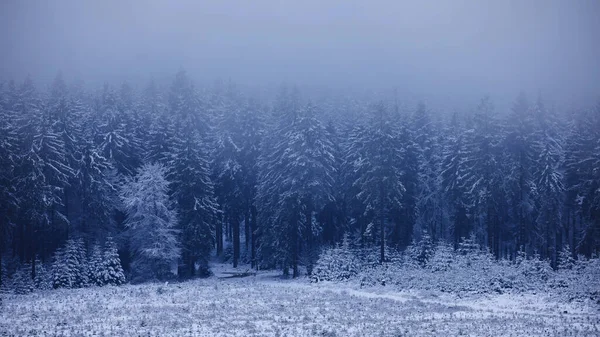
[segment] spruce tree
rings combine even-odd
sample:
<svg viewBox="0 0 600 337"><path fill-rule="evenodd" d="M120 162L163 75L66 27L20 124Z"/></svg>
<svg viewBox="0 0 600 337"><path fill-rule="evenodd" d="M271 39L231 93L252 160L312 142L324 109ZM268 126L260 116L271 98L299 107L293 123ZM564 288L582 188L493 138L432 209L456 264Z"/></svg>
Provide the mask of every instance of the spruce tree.
<svg viewBox="0 0 600 337"><path fill-rule="evenodd" d="M402 175L401 166L403 153L401 152L402 148L398 142L397 134L383 104L379 104L374 107L370 124L364 129L360 129L352 135L349 152L354 159L353 164L354 172L358 173L353 184L359 191L355 198L362 202L367 212L372 211L371 227L366 228L380 246L380 262L385 262L385 247L391 212L395 209L399 209L405 189L402 183Z"/></svg>
<svg viewBox="0 0 600 337"><path fill-rule="evenodd" d="M210 251L215 241L214 232L214 227L217 220L218 206L214 196L214 185L210 174L208 146L210 143L208 137L209 131L208 116L200 111L200 102L192 84L184 72L179 72L173 82L169 96L169 110L174 119L174 125L177 135L173 140L173 148L171 160L169 164L168 178L171 182L170 191L171 198L177 204L178 220L178 227L181 232L181 242L183 250L184 275L191 276L195 274L196 265L200 265L204 273L208 270L208 262Z"/></svg>
<svg viewBox="0 0 600 337"><path fill-rule="evenodd" d="M91 253L89 257L87 262L88 268L87 267L88 276L88 280L90 285L100 286L104 285L104 280L103 276L105 268L104 258L100 247L97 243L92 246Z"/></svg>
<svg viewBox="0 0 600 337"><path fill-rule="evenodd" d="M105 243L103 257L103 262L101 272L102 274L101 283L105 285L115 285L115 286L124 284L126 280L119 256L116 244L113 240L112 237L108 237Z"/></svg>

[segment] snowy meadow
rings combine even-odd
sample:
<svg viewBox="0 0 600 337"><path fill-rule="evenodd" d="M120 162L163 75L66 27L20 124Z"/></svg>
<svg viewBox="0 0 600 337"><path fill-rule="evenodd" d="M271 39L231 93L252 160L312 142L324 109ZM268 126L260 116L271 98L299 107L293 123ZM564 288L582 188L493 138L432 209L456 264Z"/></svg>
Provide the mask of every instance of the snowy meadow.
<svg viewBox="0 0 600 337"><path fill-rule="evenodd" d="M0 336L461 336L598 336L600 332L600 316L597 308L578 303L566 304L551 298L542 293L535 295L496 294L462 297L436 291L399 291L384 287L357 287L352 285L328 282L310 283L307 279L283 280L276 273L266 272L243 278L223 278L228 275L217 268L215 276L207 279L168 284L160 283L35 292L28 295L3 295L3 304L0 313Z"/></svg>

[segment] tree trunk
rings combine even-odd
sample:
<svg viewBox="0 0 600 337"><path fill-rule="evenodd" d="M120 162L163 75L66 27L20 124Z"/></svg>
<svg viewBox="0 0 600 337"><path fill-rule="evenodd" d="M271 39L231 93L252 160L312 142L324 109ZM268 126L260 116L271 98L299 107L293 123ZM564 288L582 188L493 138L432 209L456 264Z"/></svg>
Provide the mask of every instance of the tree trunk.
<svg viewBox="0 0 600 337"><path fill-rule="evenodd" d="M248 253L249 250L250 242L250 235L251 237L250 230L250 212L249 208L245 208L244 215L244 226L245 232L244 230L245 236L245 249Z"/></svg>
<svg viewBox="0 0 600 337"><path fill-rule="evenodd" d="M221 215L221 217L218 222L217 220L216 229L216 254L217 256L221 256L223 252L223 215Z"/></svg>
<svg viewBox="0 0 600 337"><path fill-rule="evenodd" d="M251 265L252 267L256 267L256 269L258 269L258 265L256 261L256 241L257 219L257 211L255 205L251 206Z"/></svg>
<svg viewBox="0 0 600 337"><path fill-rule="evenodd" d="M231 227L232 225L233 245L233 266L235 269L238 265L239 260L240 256L240 232L239 219L237 216L233 216L231 220L230 221Z"/></svg>
<svg viewBox="0 0 600 337"><path fill-rule="evenodd" d="M195 259L196 261L195 257L192 256L192 254L190 254L189 261L189 274L190 278L194 277L195 275Z"/></svg>
<svg viewBox="0 0 600 337"><path fill-rule="evenodd" d="M292 262L293 273L292 277L295 278L299 276L298 265L299 250L298 225L298 219L296 215L292 223Z"/></svg>
<svg viewBox="0 0 600 337"><path fill-rule="evenodd" d="M380 190L380 207L379 211L380 221L380 261L382 264L385 260L385 215L384 208L385 210L384 202L385 192L384 185L385 184L381 183Z"/></svg>
<svg viewBox="0 0 600 337"><path fill-rule="evenodd" d="M307 274L311 276L314 262L313 259L313 246L312 223L312 203L309 201L306 206L306 212L305 216L307 221L305 231L306 229L306 239L305 237L306 245L306 258L307 256L306 262Z"/></svg>

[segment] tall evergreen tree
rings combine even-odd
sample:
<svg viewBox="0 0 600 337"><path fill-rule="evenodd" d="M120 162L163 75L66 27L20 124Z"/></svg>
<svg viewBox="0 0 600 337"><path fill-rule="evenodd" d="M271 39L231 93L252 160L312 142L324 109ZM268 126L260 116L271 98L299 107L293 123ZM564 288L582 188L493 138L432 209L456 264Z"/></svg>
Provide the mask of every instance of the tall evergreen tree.
<svg viewBox="0 0 600 337"><path fill-rule="evenodd" d="M333 199L332 189L334 181L335 160L333 147L324 127L317 118L315 108L310 104L301 109L295 92L286 97L287 93L283 92L277 107L279 119L272 136L268 138L269 144L261 158L261 173L259 185L259 198L261 202L262 220L264 240L262 244L263 251L282 264L285 274L291 266L294 278L299 275L300 255L304 250L307 270L310 274L314 260L314 245L315 237L320 231L319 225L315 220L315 214L328 201Z"/></svg>
<svg viewBox="0 0 600 337"><path fill-rule="evenodd" d="M15 183L20 201L25 207L21 207L20 219L26 224L21 234L24 245L24 253L21 258L32 263L32 278L35 277L35 256L39 253L44 259L47 255L49 235L42 235L57 231L64 230L70 223L63 213L63 202L64 190L73 174L73 170L68 165L68 156L63 139L53 128L54 121L47 105L43 105L33 85L32 81L28 78L21 88L20 98L16 105L18 117L21 121L19 131L26 135L22 139L17 179Z"/></svg>
<svg viewBox="0 0 600 337"><path fill-rule="evenodd" d="M352 140L350 151L355 159L353 163L354 171L359 173L353 185L359 187L360 191L355 197L365 205L365 212L373 212L372 224L367 228L367 234L377 237L380 249L380 262L385 261L385 251L388 223L392 210L400 208L403 194L406 188L402 185L402 172L400 168L402 161L402 148L398 142L397 133L384 106L380 103L374 107L370 123L367 127L352 135Z"/></svg>
<svg viewBox="0 0 600 337"><path fill-rule="evenodd" d="M513 231L515 239L515 249L523 249L529 252L533 250L532 243L534 238L535 202L536 185L533 174L535 170L537 157L535 145L533 117L532 110L526 96L522 93L517 98L512 107L511 113L506 123L505 150L508 156L507 178L506 187L510 203L512 220L516 225Z"/></svg>
<svg viewBox="0 0 600 337"><path fill-rule="evenodd" d="M562 232L561 228L563 220L563 202L565 189L563 183L562 163L564 159L562 134L559 129L559 120L553 109L546 108L539 97L533 112L538 125L536 139L536 145L538 155L536 171L534 173L537 192L537 207L539 211L536 220L539 232L543 233L541 243L537 245L543 259L549 258L555 266L562 241Z"/></svg>
<svg viewBox="0 0 600 337"><path fill-rule="evenodd" d="M181 250L176 228L177 222L177 215L168 195L169 184L165 177L166 171L164 167L159 164L145 164L135 177L124 184L120 192L127 214L126 225L129 231L130 244L134 254L132 268L133 280L135 281L155 278L160 279L168 276L176 267L181 254Z"/></svg>
<svg viewBox="0 0 600 337"><path fill-rule="evenodd" d="M136 136L128 131L128 117L123 109L120 105L119 98L115 92L106 84L95 111L96 116L92 119L91 123L99 123L99 126L93 131L93 135L100 150L100 154L109 160L119 173L125 176L133 176L137 168L140 164L141 153L135 153L138 149Z"/></svg>
<svg viewBox="0 0 600 337"><path fill-rule="evenodd" d="M466 136L464 128L458 119L457 112L453 116L447 131L447 139L443 153L441 165L441 186L450 209L451 231L453 235L453 241L456 248L462 237L467 237L471 231L471 225L469 217L470 206L467 197L467 191L466 180L468 172L466 144ZM443 235L446 233L439 233Z"/></svg>
<svg viewBox="0 0 600 337"><path fill-rule="evenodd" d="M443 231L442 228L441 212L444 209L441 204L441 191L439 185L439 165L440 155L438 145L439 142L436 135L436 127L431 119L430 113L424 103L420 102L411 118L411 128L414 135L414 141L417 147L419 162L419 170L417 208L417 219L414 233L417 240L424 230L428 232L434 242L438 240Z"/></svg>
<svg viewBox="0 0 600 337"><path fill-rule="evenodd" d="M214 227L218 211L218 206L214 197L214 186L211 178L207 150L209 126L205 119L201 118L200 103L191 83L183 71L176 75L169 97L169 108L175 119L176 136L168 176L171 181L171 197L177 203L179 216L179 227L181 231L183 260L185 267L184 274L190 276L195 274L196 264L200 265L202 270L206 272L210 251L214 243Z"/></svg>
<svg viewBox="0 0 600 337"><path fill-rule="evenodd" d="M466 133L466 161L467 167L465 181L466 190L469 197L469 203L473 206L474 230L480 244L486 244L498 258L501 252L501 244L502 222L501 211L504 200L502 189L502 174L500 162L500 141L498 131L499 123L495 116L494 106L490 98L486 96L479 103L473 117L472 129Z"/></svg>

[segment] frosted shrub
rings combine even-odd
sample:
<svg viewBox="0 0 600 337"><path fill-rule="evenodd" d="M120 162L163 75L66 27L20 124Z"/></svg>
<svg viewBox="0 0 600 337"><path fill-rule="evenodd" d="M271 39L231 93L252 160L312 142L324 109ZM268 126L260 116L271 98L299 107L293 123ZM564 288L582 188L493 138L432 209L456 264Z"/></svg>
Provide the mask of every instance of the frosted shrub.
<svg viewBox="0 0 600 337"><path fill-rule="evenodd" d="M358 260L353 251L350 249L348 240L346 237L340 246L326 249L322 252L315 266L311 276L311 282L328 281L343 281L348 280L356 276L360 268Z"/></svg>
<svg viewBox="0 0 600 337"><path fill-rule="evenodd" d="M456 260L453 248L448 244L441 241L437 246L431 258L430 264L428 266L431 271L435 273L444 272L450 271L454 264Z"/></svg>
<svg viewBox="0 0 600 337"><path fill-rule="evenodd" d="M36 259L36 273L34 281L35 288L41 290L48 290L52 289L52 276L47 266L42 263L39 259Z"/></svg>
<svg viewBox="0 0 600 337"><path fill-rule="evenodd" d="M31 277L31 264L25 264L19 267L13 276L12 283L12 288L15 294L27 294L33 292L35 288L35 284Z"/></svg>
<svg viewBox="0 0 600 337"><path fill-rule="evenodd" d="M566 300L573 301L573 300L582 301L591 301L600 305L600 260L597 256L587 260L584 256L579 256L577 260L572 260L572 269L559 269L553 284L558 285L563 288L562 292Z"/></svg>

